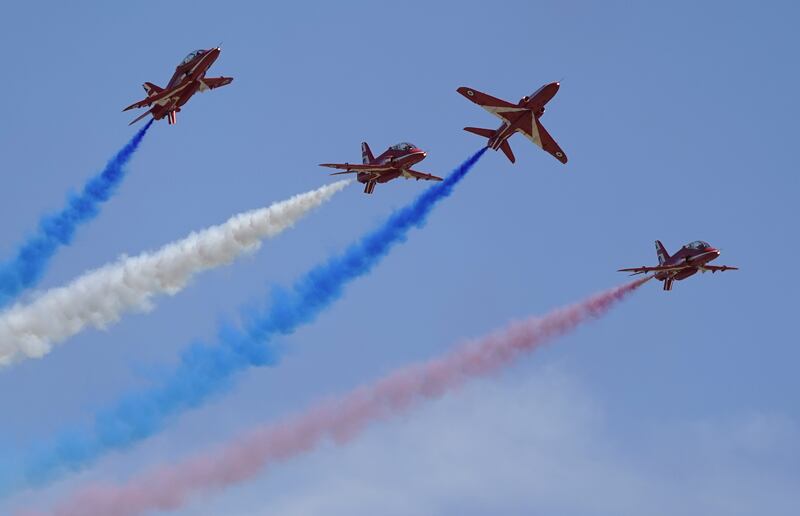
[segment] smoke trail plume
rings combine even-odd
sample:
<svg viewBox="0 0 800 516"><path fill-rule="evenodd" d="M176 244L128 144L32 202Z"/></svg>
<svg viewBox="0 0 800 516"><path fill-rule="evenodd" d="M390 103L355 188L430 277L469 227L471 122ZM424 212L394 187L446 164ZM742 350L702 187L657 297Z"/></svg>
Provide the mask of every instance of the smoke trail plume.
<svg viewBox="0 0 800 516"><path fill-rule="evenodd" d="M87 273L66 286L50 290L28 305L18 305L0 315L0 366L25 358L39 358L50 352L53 345L74 335L88 326L103 328L119 319L125 311L150 309L152 297L157 294L175 294L184 288L192 277L203 270L227 264L244 253L256 250L263 239L274 236L291 226L311 210L329 199L349 183L347 179L291 198L268 207L236 215L223 224L212 227L166 246L155 252L132 257L124 257L117 262Z"/></svg>
<svg viewBox="0 0 800 516"><path fill-rule="evenodd" d="M437 203L446 198L485 152L484 147L460 165L442 182L425 190L411 204L392 213L384 223L345 249L300 277L290 289L275 289L272 293L270 307L262 313L245 314L246 322L241 329L229 325L220 329L218 343L212 345L200 343L193 344L181 354L178 365L159 385L124 397L111 407L95 414L93 428L80 427L67 430L57 435L55 440L21 457L10 451L0 456L0 493L25 485L41 484L67 471L80 469L108 451L123 448L157 433L171 417L203 403L229 386L237 373L250 367L275 365L281 356L275 347L269 345L272 337L293 332L299 326L309 322L341 296L345 286L355 279L368 274L395 245L404 241L409 229L423 225Z"/></svg>
<svg viewBox="0 0 800 516"><path fill-rule="evenodd" d="M649 279L648 277L607 291L571 306L551 312L543 317L524 320L486 337L464 344L444 356L399 370L370 385L360 387L342 397L321 403L304 412L278 423L261 427L215 450L197 455L183 462L154 469L121 485L95 485L82 490L69 497L50 512L54 516L133 516L148 512L180 509L194 497L212 491L219 491L255 476L265 467L308 451L328 439L341 445L353 439L370 424L405 411L426 400L439 398L470 380L493 373L512 364L526 353L594 318L600 317Z"/></svg>
<svg viewBox="0 0 800 516"><path fill-rule="evenodd" d="M93 219L98 213L101 205L109 199L126 176L125 166L134 154L153 121L151 120L108 162L102 172L88 181L79 194L70 196L65 207L57 214L45 216L40 220L38 229L18 249L14 258L0 266L0 306L6 305L28 288L39 282L49 262L59 247L69 244L79 226Z"/></svg>

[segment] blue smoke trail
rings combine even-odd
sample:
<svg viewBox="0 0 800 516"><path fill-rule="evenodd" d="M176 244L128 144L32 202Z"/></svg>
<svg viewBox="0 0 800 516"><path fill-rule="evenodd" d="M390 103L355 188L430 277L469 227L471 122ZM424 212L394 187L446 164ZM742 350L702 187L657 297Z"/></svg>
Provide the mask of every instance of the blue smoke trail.
<svg viewBox="0 0 800 516"><path fill-rule="evenodd" d="M71 195L68 199L67 204L59 213L43 217L40 221L37 231L22 244L14 258L0 266L0 307L7 305L26 289L37 284L58 248L70 243L77 228L97 215L101 204L109 199L126 175L125 166L135 152L153 120L149 121L106 165L102 172L88 181L79 195Z"/></svg>
<svg viewBox="0 0 800 516"><path fill-rule="evenodd" d="M8 480L17 477L13 484L38 485L66 471L78 470L109 450L123 448L154 434L162 429L169 418L201 404L211 396L229 387L235 373L254 366L276 365L280 357L279 349L267 345L273 336L292 333L297 327L312 320L341 296L344 288L349 282L370 272L395 245L404 241L411 227L421 227L436 204L450 195L455 187L485 152L485 147L465 161L442 182L428 189L409 205L394 212L385 223L350 246L342 253L313 268L296 282L291 289L275 289L272 293L270 307L263 313L247 317L248 321L239 329L228 326L220 329L218 345L193 344L182 353L178 367L163 384L124 398L113 407L96 414L93 429L77 429L59 434L55 441L22 460L14 467L5 460L1 470L0 493L13 488Z"/></svg>

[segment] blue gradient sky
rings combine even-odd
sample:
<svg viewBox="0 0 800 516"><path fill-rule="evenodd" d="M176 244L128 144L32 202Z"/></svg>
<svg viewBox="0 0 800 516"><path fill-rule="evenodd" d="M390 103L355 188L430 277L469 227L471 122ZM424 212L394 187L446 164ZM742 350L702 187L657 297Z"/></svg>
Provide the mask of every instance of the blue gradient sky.
<svg viewBox="0 0 800 516"><path fill-rule="evenodd" d="M447 202L372 274L352 285L344 299L312 325L284 340L292 355L277 369L249 371L224 397L175 421L167 432L44 491L0 502L0 510L51 498L83 480L122 478L147 464L176 457L370 379L408 362L436 355L466 337L482 334L516 317L539 313L628 279L614 270L655 262L652 240L659 237L670 252L689 240L704 239L724 250L720 261L743 270L679 282L668 295L652 284L604 319L558 342L495 382L488 381L398 422L374 428L362 445L315 453L181 514L308 513L307 503L333 491L346 501L331 504L337 514L375 513L365 501L386 486L409 504L402 513L523 514L542 508L562 514L651 513L646 501L622 496L649 481L683 513L719 511L719 490L742 515L769 498L771 514L788 514L798 503L800 417L796 313L795 230L800 182L794 158L799 114L797 7L792 2L497 2L408 2L396 3L172 3L165 5L98 3L9 4L0 20L0 43L5 48L0 135L0 254L10 256L44 211L53 211L135 133L121 109L144 95L142 81L163 85L186 53L223 42L223 53L209 74L235 76L233 85L193 98L172 128L160 121L148 135L119 194L54 262L41 287L56 286L121 254L148 250L239 212L316 187L328 178L318 162L359 160L362 139L377 152L408 139L430 153L419 168L442 176L481 146L481 139L460 129L466 125L496 127L495 119L454 92L465 84L513 101L554 79L563 83L542 121L571 158L565 167L517 135L511 140L518 164L490 152ZM67 425L88 420L96 409L159 376L189 341L211 337L219 321L264 298L270 283L286 284L330 253L342 248L427 186L421 182L394 182L368 198L355 186L249 259L204 275L178 297L160 300L155 313L128 317L106 333L90 331L73 339L45 358L0 371L0 436L6 446L27 446ZM469 483L446 488L425 480L430 450L455 437L484 452L442 461L436 477L470 473L485 486L519 486L500 499L480 497ZM531 490L543 452L561 447L574 476ZM589 495L622 464L632 467L602 503L575 507L575 492ZM552 426L554 442L544 447L520 428ZM691 485L713 505L692 502L684 471L695 472ZM601 460L567 460L587 449L602 451ZM524 458L527 476L505 465L516 456ZM754 478L771 480L745 490L734 487ZM359 490L339 489L331 480L357 482ZM481 413L497 425L482 430ZM563 418L547 418L558 402ZM721 452L708 443L732 443Z"/></svg>

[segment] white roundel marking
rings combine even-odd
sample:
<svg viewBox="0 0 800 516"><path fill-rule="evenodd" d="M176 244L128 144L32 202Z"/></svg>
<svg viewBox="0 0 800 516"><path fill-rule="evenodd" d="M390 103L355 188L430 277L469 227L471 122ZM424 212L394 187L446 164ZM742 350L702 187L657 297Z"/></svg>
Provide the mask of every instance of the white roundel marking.
<svg viewBox="0 0 800 516"><path fill-rule="evenodd" d="M563 157L563 153L559 151L557 153L556 151L556 156L559 157Z"/></svg>
<svg viewBox="0 0 800 516"><path fill-rule="evenodd" d="M467 90L467 94L470 96L473 96L474 94L475 93L471 90Z"/></svg>

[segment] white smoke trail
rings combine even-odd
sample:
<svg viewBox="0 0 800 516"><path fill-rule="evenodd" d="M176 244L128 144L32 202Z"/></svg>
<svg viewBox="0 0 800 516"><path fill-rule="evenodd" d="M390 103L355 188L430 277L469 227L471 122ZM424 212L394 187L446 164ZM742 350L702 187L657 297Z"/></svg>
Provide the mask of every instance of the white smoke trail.
<svg viewBox="0 0 800 516"><path fill-rule="evenodd" d="M173 295L182 290L197 272L227 264L242 254L258 249L262 240L276 235L291 226L314 208L328 200L351 181L344 180L263 208L236 215L223 224L192 234L182 240L169 244L154 252L132 257L122 257L118 261L87 273L65 286L49 290L27 305L18 304L0 314L0 365L7 365L25 358L39 358L49 353L54 345L78 333L87 327L104 328L118 320L126 311L145 311L152 308L151 298L159 293Z"/></svg>

